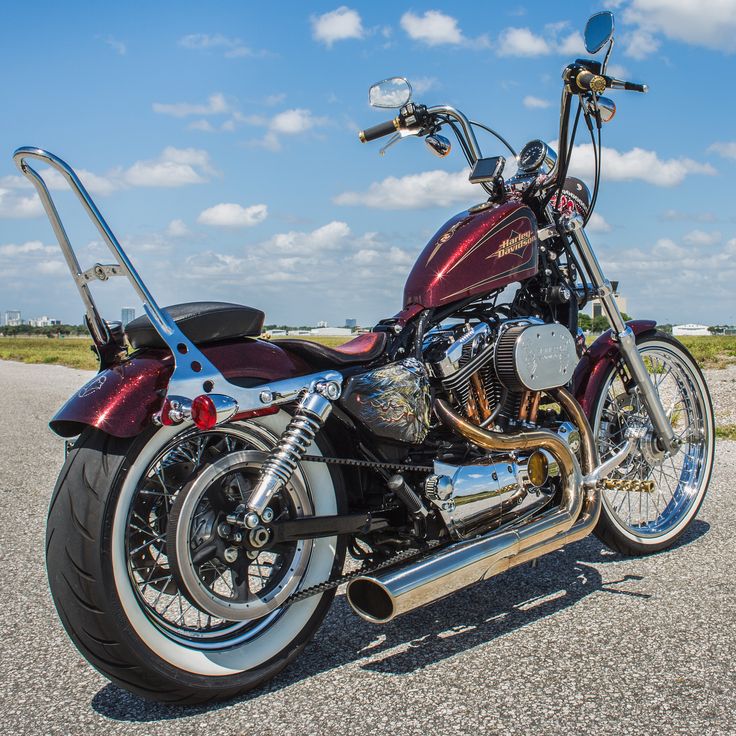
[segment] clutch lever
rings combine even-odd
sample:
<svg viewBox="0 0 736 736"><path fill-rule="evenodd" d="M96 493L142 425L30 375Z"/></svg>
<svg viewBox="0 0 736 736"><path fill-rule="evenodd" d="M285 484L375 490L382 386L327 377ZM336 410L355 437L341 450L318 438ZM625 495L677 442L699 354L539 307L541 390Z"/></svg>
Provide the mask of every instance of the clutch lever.
<svg viewBox="0 0 736 736"><path fill-rule="evenodd" d="M379 150L379 155L384 156L388 149L402 138L401 134L397 132L391 137L386 145Z"/></svg>

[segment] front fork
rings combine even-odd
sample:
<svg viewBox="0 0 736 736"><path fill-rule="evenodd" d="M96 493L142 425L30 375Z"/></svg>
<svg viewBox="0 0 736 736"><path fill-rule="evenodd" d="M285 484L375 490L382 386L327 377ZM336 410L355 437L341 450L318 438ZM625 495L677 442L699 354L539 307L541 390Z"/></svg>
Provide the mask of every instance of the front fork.
<svg viewBox="0 0 736 736"><path fill-rule="evenodd" d="M655 430L661 449L670 455L676 454L681 444L675 433L648 372L643 359L637 348L635 336L632 330L624 321L614 297L613 290L610 283L604 274L585 231L582 218L577 214L565 222L565 227L575 243L582 262L591 279L595 296L600 299L612 329L613 336L618 343L622 357L641 393L642 400Z"/></svg>

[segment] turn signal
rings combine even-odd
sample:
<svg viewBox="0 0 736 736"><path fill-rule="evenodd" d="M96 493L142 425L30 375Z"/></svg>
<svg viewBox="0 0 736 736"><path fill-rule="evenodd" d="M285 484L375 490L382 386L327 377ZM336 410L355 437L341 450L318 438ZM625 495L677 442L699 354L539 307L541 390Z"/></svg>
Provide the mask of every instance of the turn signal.
<svg viewBox="0 0 736 736"><path fill-rule="evenodd" d="M535 451L529 458L527 462L527 473L529 480L534 487L540 487L547 481L549 472L548 461L544 453L540 451Z"/></svg>

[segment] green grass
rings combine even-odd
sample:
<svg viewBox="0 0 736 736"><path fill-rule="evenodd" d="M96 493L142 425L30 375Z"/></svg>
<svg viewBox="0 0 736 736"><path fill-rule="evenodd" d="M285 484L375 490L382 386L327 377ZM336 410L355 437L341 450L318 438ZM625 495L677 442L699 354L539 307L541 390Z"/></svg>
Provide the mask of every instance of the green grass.
<svg viewBox="0 0 736 736"><path fill-rule="evenodd" d="M9 360L27 363L46 364L56 364L81 369L95 370L99 367L96 355L92 352L90 340L86 338L66 338L62 339L41 337L0 337L0 360ZM335 347L345 342L349 337L308 337L301 338L318 342L329 347Z"/></svg>
<svg viewBox="0 0 736 736"><path fill-rule="evenodd" d="M86 338L66 338L62 339L41 337L18 338L14 337L1 337L0 342L0 359L28 363L57 364L74 368L93 370L97 369L98 363L96 356L91 350L90 340Z"/></svg>
<svg viewBox="0 0 736 736"><path fill-rule="evenodd" d="M721 336L695 337L691 336L678 338L691 353L701 367L714 369L723 368L736 363L736 336Z"/></svg>
<svg viewBox="0 0 736 736"><path fill-rule="evenodd" d="M732 440L736 440L736 424L724 424L716 427L716 437L723 439Z"/></svg>
<svg viewBox="0 0 736 736"><path fill-rule="evenodd" d="M0 359L34 363L58 364L76 368L94 369L97 365L95 356L89 349L89 340L84 338L67 338L63 339L39 337L33 338L0 337ZM736 336L710 336L708 337L685 337L680 340L693 355L702 368L723 368L730 364L736 364ZM301 336L297 339L311 340L330 347L335 347L347 341L349 337L323 337ZM282 337L276 337L273 341L277 342Z"/></svg>

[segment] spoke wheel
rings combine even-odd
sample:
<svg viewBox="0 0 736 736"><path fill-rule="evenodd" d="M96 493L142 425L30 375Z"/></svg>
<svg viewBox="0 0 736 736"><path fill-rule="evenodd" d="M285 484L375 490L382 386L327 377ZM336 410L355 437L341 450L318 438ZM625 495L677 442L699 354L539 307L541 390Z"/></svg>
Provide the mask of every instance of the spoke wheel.
<svg viewBox="0 0 736 736"><path fill-rule="evenodd" d="M713 464L714 444L713 412L706 384L694 360L683 346L669 336L647 336L638 341L638 348L678 439L683 443L679 451L672 457L660 450L653 427L642 401L640 392L622 367L612 368L604 381L596 402L592 424L602 462L618 452L628 439L636 438L637 448L609 478L613 483L603 491L601 520L595 532L611 547L628 554L639 554L661 550L671 545L682 533L695 516L705 496Z"/></svg>

